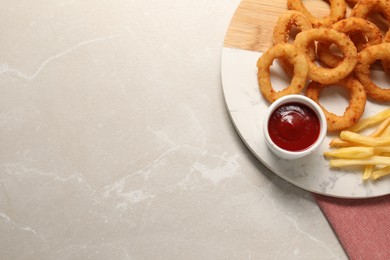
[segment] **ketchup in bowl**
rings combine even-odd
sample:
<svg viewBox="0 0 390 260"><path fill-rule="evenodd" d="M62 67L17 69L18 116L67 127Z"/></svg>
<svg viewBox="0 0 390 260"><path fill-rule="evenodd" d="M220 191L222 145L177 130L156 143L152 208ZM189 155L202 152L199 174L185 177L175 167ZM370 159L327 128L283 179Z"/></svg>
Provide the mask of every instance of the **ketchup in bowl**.
<svg viewBox="0 0 390 260"><path fill-rule="evenodd" d="M325 138L327 133L327 124L325 116L320 106L312 100L304 95L294 94L290 94L282 97L273 102L264 114L263 130L265 142L272 152L278 157L291 160L301 158L310 155L319 149Z"/></svg>
<svg viewBox="0 0 390 260"><path fill-rule="evenodd" d="M320 133L320 122L316 113L309 107L303 103L291 102L282 105L276 108L270 116L268 123L268 129L270 137L275 144L281 148L290 151L300 151L306 149L316 142Z"/></svg>

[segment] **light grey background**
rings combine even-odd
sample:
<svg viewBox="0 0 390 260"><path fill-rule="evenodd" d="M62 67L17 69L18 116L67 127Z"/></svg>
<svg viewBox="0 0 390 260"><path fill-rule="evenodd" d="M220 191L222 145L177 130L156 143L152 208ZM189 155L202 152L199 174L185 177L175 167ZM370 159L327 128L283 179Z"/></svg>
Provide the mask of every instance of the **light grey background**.
<svg viewBox="0 0 390 260"><path fill-rule="evenodd" d="M287 183L264 168L245 147L233 127L224 104L220 74L221 50L226 30L239 1L215 0L180 1L176 0L112 0L22 1L4 0L0 10L0 252L2 259L332 259L347 259L331 228L310 194Z"/></svg>

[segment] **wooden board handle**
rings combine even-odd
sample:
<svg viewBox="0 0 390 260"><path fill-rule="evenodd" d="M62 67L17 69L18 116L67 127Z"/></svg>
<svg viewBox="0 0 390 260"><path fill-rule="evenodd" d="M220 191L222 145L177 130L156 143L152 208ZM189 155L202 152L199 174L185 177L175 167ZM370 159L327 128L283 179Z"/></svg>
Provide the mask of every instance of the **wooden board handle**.
<svg viewBox="0 0 390 260"><path fill-rule="evenodd" d="M225 38L224 47L235 48L245 50L264 52L270 47L272 46L272 36L274 27L279 16L287 10L287 0L242 0L235 13L232 19ZM303 1L309 11L311 11L315 16L322 17L328 15L330 9L327 1L315 0Z"/></svg>

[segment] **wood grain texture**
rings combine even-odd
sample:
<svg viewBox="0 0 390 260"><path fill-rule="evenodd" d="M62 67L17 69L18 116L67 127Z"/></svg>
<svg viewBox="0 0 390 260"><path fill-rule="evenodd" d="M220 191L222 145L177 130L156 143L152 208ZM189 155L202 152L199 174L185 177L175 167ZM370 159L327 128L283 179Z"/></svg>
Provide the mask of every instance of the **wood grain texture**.
<svg viewBox="0 0 390 260"><path fill-rule="evenodd" d="M287 10L287 0L242 0L235 13L232 19L225 38L224 47L236 48L238 49L263 52L272 46L272 36L274 27L279 16ZM317 0L308 0L303 1L307 9L316 16L323 17L329 14L330 8L327 1Z"/></svg>

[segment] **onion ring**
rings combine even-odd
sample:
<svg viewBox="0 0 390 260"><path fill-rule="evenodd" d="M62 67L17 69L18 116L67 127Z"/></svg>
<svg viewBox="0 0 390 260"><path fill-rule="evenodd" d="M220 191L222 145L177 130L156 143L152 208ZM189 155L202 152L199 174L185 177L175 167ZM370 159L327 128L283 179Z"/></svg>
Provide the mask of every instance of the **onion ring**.
<svg viewBox="0 0 390 260"><path fill-rule="evenodd" d="M298 52L297 48L294 45L286 43L282 43L273 46L266 51L257 61L258 73L258 81L261 93L267 100L271 103L283 96L290 94L299 94L304 87L306 83L307 76L308 70L308 66L305 55L302 53ZM294 74L292 78L291 83L288 87L280 91L275 91L272 87L270 77L270 67L275 59L281 57L287 57L289 61L294 67Z"/></svg>
<svg viewBox="0 0 390 260"><path fill-rule="evenodd" d="M351 11L350 16L351 17L357 17L365 19L367 19L371 13L373 13L377 12L383 14L386 20L390 23L390 5L388 0L361 0L356 3L356 4Z"/></svg>
<svg viewBox="0 0 390 260"><path fill-rule="evenodd" d="M359 0L345 0L346 2L352 5L356 5Z"/></svg>
<svg viewBox="0 0 390 260"><path fill-rule="evenodd" d="M289 10L279 17L273 31L273 44L275 45L281 43L288 43L289 41L290 33L293 26L296 26L298 30L302 31L312 29L312 26L309 19L304 15L300 12L293 10ZM288 62L288 59L283 58L279 58L280 64L286 73L291 76L293 75L294 71L292 64ZM314 60L315 56L314 44L310 53L310 57Z"/></svg>
<svg viewBox="0 0 390 260"><path fill-rule="evenodd" d="M362 18L350 17L339 21L328 27L343 33L347 34L354 43L356 47L358 52L367 47L373 45L378 44L382 42L382 34L379 28L373 23L369 21ZM327 42L319 42L317 46L317 55L320 61L327 65L331 67L336 67L339 62L342 61L342 57L334 54L329 50L331 43Z"/></svg>
<svg viewBox="0 0 390 260"><path fill-rule="evenodd" d="M310 98L314 101L320 106L324 113L327 120L328 131L342 130L352 126L359 120L364 112L365 108L366 100L366 94L364 88L361 83L352 76L348 76L335 84L344 88L348 91L350 96L349 101L349 105L345 110L342 116L337 115L328 111L321 105L319 101L319 97L321 92L324 88L329 87L329 85L324 85L317 82L312 81L308 86L306 90L305 95Z"/></svg>
<svg viewBox="0 0 390 260"><path fill-rule="evenodd" d="M309 67L308 77L311 79L322 84L332 84L344 78L352 72L357 62L357 50L353 43L348 36L335 30L326 28L314 28L316 29L307 30L299 33L296 37L294 44L297 48L297 49L305 54ZM318 67L310 58L308 54L308 45L315 41L334 42L341 50L344 56L343 60L334 68L330 68Z"/></svg>
<svg viewBox="0 0 390 260"><path fill-rule="evenodd" d="M371 80L370 75L370 66L377 60L384 60L390 63L390 43L380 43L382 44L375 45L368 47L360 52L358 62L354 70L355 75L357 78L365 88L368 96L377 101L390 101L390 89L383 89L378 86Z"/></svg>
<svg viewBox="0 0 390 260"><path fill-rule="evenodd" d="M382 66L385 72L390 74L390 61L384 60L382 60ZM383 43L384 42L390 43L390 28L385 35L383 39Z"/></svg>
<svg viewBox="0 0 390 260"><path fill-rule="evenodd" d="M390 42L390 28L385 35L383 39L384 42Z"/></svg>
<svg viewBox="0 0 390 260"><path fill-rule="evenodd" d="M329 26L337 21L342 19L345 17L346 11L346 4L344 0L329 0L330 4L330 12L329 16L322 18L317 18L312 15L306 8L303 3L302 0L288 0L287 3L288 9L302 12L304 15L308 17L311 22L313 27L320 27L324 26L325 27Z"/></svg>

